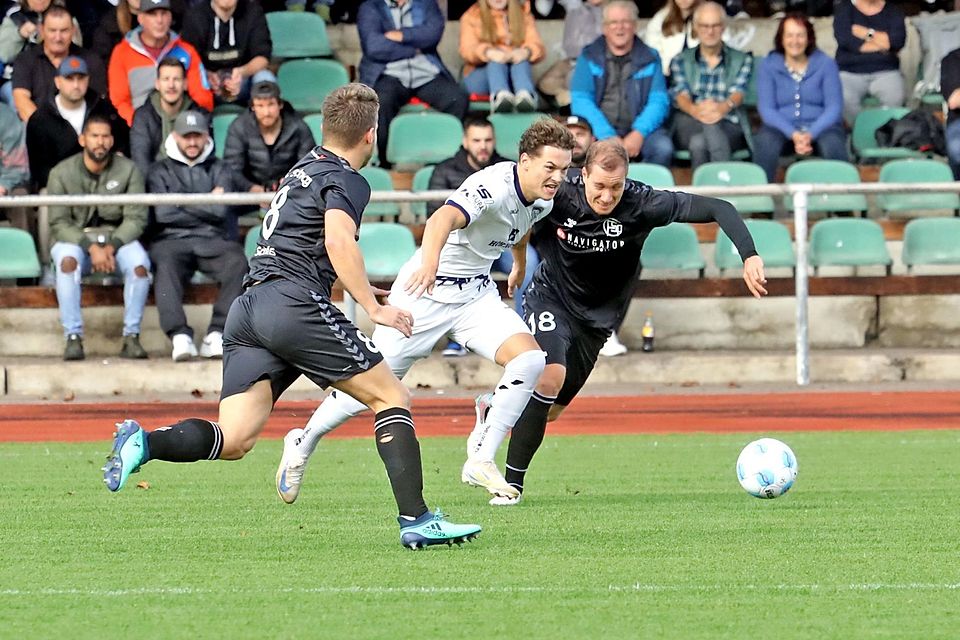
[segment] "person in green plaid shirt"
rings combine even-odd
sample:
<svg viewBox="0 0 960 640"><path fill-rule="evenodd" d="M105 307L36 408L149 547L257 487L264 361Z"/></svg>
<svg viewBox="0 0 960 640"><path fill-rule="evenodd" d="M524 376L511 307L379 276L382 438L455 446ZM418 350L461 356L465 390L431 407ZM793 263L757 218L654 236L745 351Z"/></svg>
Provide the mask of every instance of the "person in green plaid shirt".
<svg viewBox="0 0 960 640"><path fill-rule="evenodd" d="M726 16L722 5L708 1L700 5L693 14L693 27L700 41L699 47L686 49L671 61L670 92L676 111L674 115L674 139L678 149L689 149L693 169L706 162L729 160L733 151L747 146L749 121L742 106L753 67L752 54L728 47L722 40Z"/></svg>

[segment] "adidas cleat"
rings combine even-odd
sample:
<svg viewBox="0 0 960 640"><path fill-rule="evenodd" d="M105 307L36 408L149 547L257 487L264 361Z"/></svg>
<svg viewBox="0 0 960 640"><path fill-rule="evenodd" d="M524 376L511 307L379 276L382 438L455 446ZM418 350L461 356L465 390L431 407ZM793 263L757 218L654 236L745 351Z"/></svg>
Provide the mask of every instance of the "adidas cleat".
<svg viewBox="0 0 960 640"><path fill-rule="evenodd" d="M488 492L495 496L515 498L519 497L520 493L515 487L507 483L493 461L485 461L468 459L462 469L461 479L463 483L485 488Z"/></svg>
<svg viewBox="0 0 960 640"><path fill-rule="evenodd" d="M117 430L114 436L113 449L107 458L107 462L102 468L104 481L108 489L113 492L119 491L125 484L130 474L138 471L141 465L147 461L147 453L146 434L137 422L133 420L127 420L117 424Z"/></svg>
<svg viewBox="0 0 960 640"><path fill-rule="evenodd" d="M449 522L438 508L434 513L428 511L414 521L407 521L399 517L400 527L400 541L403 546L414 550L421 549L434 545L445 544L449 546L453 544L460 545L477 537L481 530L480 525L470 524L462 525Z"/></svg>
<svg viewBox="0 0 960 640"><path fill-rule="evenodd" d="M308 458L303 456L299 451L297 444L304 434L304 429L297 429L290 430L284 438L284 446L280 464L276 474L276 486L278 494L285 503L292 504L297 499Z"/></svg>

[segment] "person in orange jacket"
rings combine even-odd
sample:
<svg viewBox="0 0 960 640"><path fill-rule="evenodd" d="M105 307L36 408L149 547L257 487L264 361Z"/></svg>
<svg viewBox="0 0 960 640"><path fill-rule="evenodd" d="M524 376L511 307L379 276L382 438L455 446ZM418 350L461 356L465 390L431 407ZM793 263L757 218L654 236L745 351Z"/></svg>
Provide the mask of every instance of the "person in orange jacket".
<svg viewBox="0 0 960 640"><path fill-rule="evenodd" d="M528 112L537 110L537 100L531 65L544 58L545 48L530 11L529 3L522 0L478 0L460 18L460 54L465 63L463 73L465 89L472 94L490 94L492 112L518 111Z"/></svg>
<svg viewBox="0 0 960 640"><path fill-rule="evenodd" d="M132 123L134 111L144 103L154 87L157 66L162 59L169 56L179 59L187 70L187 92L197 105L211 112L214 106L213 95L207 80L201 57L195 49L175 32L171 31L172 14L169 0L144 0L137 18L140 26L128 33L114 49L111 55L108 70L109 97L120 115L127 121L128 125Z"/></svg>

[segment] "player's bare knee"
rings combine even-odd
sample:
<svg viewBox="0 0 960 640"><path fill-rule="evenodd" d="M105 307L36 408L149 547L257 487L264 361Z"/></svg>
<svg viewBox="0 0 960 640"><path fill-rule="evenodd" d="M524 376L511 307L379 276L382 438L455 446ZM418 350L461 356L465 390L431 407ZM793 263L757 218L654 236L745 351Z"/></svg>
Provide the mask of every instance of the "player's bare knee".
<svg viewBox="0 0 960 640"><path fill-rule="evenodd" d="M78 261L73 256L69 256L62 259L60 266L60 271L63 273L71 273L75 271L78 267Z"/></svg>
<svg viewBox="0 0 960 640"><path fill-rule="evenodd" d="M240 438L232 440L225 437L223 448L221 452L220 459L225 460L237 460L241 459L254 448L256 438Z"/></svg>
<svg viewBox="0 0 960 640"><path fill-rule="evenodd" d="M545 367L543 372L536 387L537 392L542 395L549 397L556 397L560 391L563 385L565 377L565 368L553 365L549 365Z"/></svg>
<svg viewBox="0 0 960 640"><path fill-rule="evenodd" d="M135 275L140 278L145 278L148 276L148 272L144 266L140 265L140 266L135 267L134 272Z"/></svg>

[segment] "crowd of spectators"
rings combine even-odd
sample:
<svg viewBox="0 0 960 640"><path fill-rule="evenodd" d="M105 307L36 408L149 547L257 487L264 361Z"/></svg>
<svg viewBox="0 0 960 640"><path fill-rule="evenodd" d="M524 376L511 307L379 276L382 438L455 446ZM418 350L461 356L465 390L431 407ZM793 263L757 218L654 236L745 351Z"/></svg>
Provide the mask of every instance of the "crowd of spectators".
<svg viewBox="0 0 960 640"><path fill-rule="evenodd" d="M547 111L563 117L583 141L615 138L634 160L674 167L679 151L688 152L691 167L745 153L775 181L784 163L812 155L846 161L850 128L867 96L884 106L902 106L907 98L898 53L906 41L905 12L887 0L838 0L834 9L835 59L818 47L810 20L798 12L781 18L769 55L757 58L731 44L727 24L744 3L701 0L667 0L638 34L638 4L632 0L566 0L548 3L528 0L476 0L460 3L431 0L312 0L100 0L80 4L63 0L0 2L7 11L0 25L0 62L7 68L0 91L0 196L18 193L200 193L272 191L290 166L315 145L309 126L279 92L266 11L316 11L331 21L356 21L362 53L356 79L375 88L381 100L377 156L386 169L390 122L413 97L464 122L463 148L435 170L430 187L453 189L466 174L498 161L492 125L475 111L480 100L489 100L489 112ZM127 357L146 356L136 337L151 272L163 329L171 340L175 360L220 355L222 322L246 268L237 230L236 215L252 212L226 206L51 208L50 253L69 359L83 358L79 289L84 273L115 271L124 279L126 306L121 353ZM948 160L960 180L960 48L943 58L941 83L947 114ZM205 337L197 343L182 308L184 287L198 270L221 287ZM548 54L536 19L565 14L561 58L537 79L532 68ZM241 110L217 155L210 130L211 115L222 106ZM442 61L437 47L454 9L459 17L459 59ZM0 215L38 236L35 212L6 209ZM751 87L756 86L755 111L746 109Z"/></svg>

